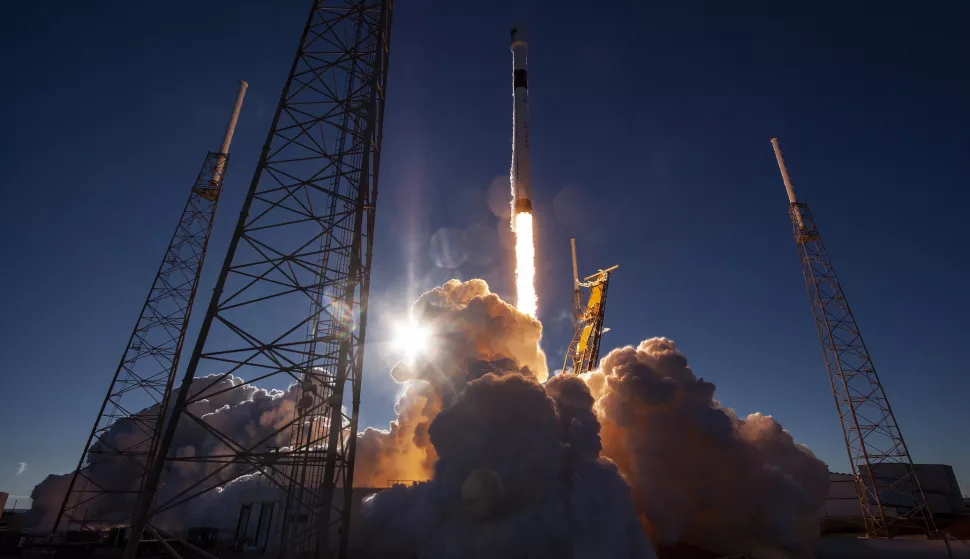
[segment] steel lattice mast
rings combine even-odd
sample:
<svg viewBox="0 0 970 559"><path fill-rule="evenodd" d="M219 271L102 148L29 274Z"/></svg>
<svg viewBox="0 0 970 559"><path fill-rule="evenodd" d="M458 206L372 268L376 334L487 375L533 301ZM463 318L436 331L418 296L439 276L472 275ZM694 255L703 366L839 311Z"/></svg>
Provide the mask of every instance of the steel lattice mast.
<svg viewBox="0 0 970 559"><path fill-rule="evenodd" d="M134 557L142 527L154 532L153 518L244 474L258 472L286 493L279 548L283 557L346 555L364 346L393 0L315 0L286 82L212 298L149 477L149 489L139 503L125 557ZM292 417L280 424L267 425L244 437L218 428L192 411L193 403L255 384L282 389L294 383L299 392ZM178 425L202 431L222 449L189 457L176 455L171 444ZM164 469L175 462L194 462L205 474L188 487L159 489Z"/></svg>
<svg viewBox="0 0 970 559"><path fill-rule="evenodd" d="M138 494L143 491L150 461L159 444L162 427L159 417L167 405L175 376L228 163L228 152L247 86L242 81L219 152L208 152L194 184L140 314L81 455L53 528L56 532L63 521L69 529L98 529L104 526L129 521ZM132 465L140 475L135 479L113 475L115 470L122 467L129 471ZM114 436L124 430L125 437Z"/></svg>
<svg viewBox="0 0 970 559"><path fill-rule="evenodd" d="M771 138L773 147L790 202L789 212L818 334L843 432L868 537L892 537L904 526L915 527L929 535L936 534L935 524L915 472L911 457L861 335L807 204L797 201L777 138Z"/></svg>

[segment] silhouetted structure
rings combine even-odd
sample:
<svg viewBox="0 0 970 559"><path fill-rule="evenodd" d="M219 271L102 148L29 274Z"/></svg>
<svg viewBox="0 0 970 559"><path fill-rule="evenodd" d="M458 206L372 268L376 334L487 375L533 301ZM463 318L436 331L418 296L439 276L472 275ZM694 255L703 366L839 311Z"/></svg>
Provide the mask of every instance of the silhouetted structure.
<svg viewBox="0 0 970 559"><path fill-rule="evenodd" d="M84 448L53 527L53 531L99 529L107 525L128 522L138 495L143 492L150 464L161 440L163 410L167 409L214 219L227 168L229 148L247 86L242 81L219 152L207 154L162 261ZM116 475L119 470L140 472L135 480L129 475Z"/></svg>
<svg viewBox="0 0 970 559"><path fill-rule="evenodd" d="M313 4L212 297L159 450L133 524L133 533L157 531L150 519L246 473L261 472L267 481L285 491L278 550L282 557L327 557L346 554L352 491L334 492L337 487L352 487L370 277L392 7L393 0L316 0ZM246 390L253 383L279 388L298 383L293 417L265 427L253 443L193 413L193 403L233 390ZM218 442L215 451L180 458L170 446L177 426L184 420ZM188 487L157 490L164 467L178 461L192 461L206 474ZM132 538L125 557L134 558L138 539Z"/></svg>
<svg viewBox="0 0 970 559"><path fill-rule="evenodd" d="M819 339L841 423L868 537L890 537L906 526L917 527L928 535L935 534L935 525L916 475L912 460L884 391L807 204L797 201L777 139L773 137L772 144L790 202L789 212Z"/></svg>

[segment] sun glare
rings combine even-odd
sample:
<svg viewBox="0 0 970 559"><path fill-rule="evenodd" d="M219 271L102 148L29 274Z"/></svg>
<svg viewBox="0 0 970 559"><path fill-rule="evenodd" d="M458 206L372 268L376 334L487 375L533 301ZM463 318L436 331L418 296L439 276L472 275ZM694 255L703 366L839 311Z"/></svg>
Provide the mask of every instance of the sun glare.
<svg viewBox="0 0 970 559"><path fill-rule="evenodd" d="M393 343L396 350L406 355L408 359L412 359L418 355L422 354L428 349L431 336L430 330L427 327L411 322L399 324L396 330Z"/></svg>

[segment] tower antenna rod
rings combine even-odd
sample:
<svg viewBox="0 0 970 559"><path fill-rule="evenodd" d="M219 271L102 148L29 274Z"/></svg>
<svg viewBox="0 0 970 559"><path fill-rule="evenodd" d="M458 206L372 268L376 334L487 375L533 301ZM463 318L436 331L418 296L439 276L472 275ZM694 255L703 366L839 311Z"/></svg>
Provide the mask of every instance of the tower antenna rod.
<svg viewBox="0 0 970 559"><path fill-rule="evenodd" d="M789 176L788 170L785 164L783 154L780 146L778 137L772 137L771 142L773 148L783 181L790 203L793 204L797 203L797 200L795 192Z"/></svg>
<svg viewBox="0 0 970 559"><path fill-rule="evenodd" d="M791 181L788 172L780 146L778 137L772 137L771 142L783 181L790 203L792 212L797 222L799 229L802 230L805 228L801 212L797 205L798 204L796 195Z"/></svg>
<svg viewBox="0 0 970 559"><path fill-rule="evenodd" d="M244 81L240 81L236 100L230 116L219 152L224 154L228 153L242 106L245 95L248 88L248 83Z"/></svg>
<svg viewBox="0 0 970 559"><path fill-rule="evenodd" d="M581 311L580 292L580 284L578 272L578 267L576 249L576 238L570 238L570 243L572 263L573 285L573 318L574 326L579 325Z"/></svg>
<svg viewBox="0 0 970 559"><path fill-rule="evenodd" d="M244 81L240 81L237 95L224 135L219 152L222 156L219 160L213 174L214 177L221 177L227 163L230 146L239 117L245 95L248 88L248 83Z"/></svg>

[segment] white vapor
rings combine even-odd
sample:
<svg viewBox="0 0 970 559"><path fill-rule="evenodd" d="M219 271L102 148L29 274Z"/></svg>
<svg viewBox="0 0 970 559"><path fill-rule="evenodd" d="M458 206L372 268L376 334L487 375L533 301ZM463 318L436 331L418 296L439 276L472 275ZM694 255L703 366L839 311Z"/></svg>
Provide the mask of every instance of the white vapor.
<svg viewBox="0 0 970 559"><path fill-rule="evenodd" d="M365 500L353 532L363 534L363 557L432 559L450 557L612 557L653 559L656 545L692 544L718 553L764 557L809 557L818 534L817 512L828 487L828 469L806 448L797 444L773 417L756 413L742 418L715 399L715 385L697 376L672 340L655 338L609 352L594 371L580 377L565 373L549 379L546 357L538 345L543 325L491 292L484 280L451 281L422 295L411 310L412 322L403 334L410 357L393 367L391 377L405 386L396 407L397 417L387 430L367 428L358 437L354 483L358 487L385 487L395 479L417 483L393 486ZM239 442L259 441L293 416L298 392L296 384L285 391L246 386L195 404L197 413ZM261 478L230 469L218 475L223 486L173 514L172 522L233 528L246 490ZM52 524L71 476L49 476L32 492L33 506L25 522L35 526ZM180 423L172 450L180 457L217 453L224 449L195 424ZM175 462L162 479L169 494L214 471L210 464ZM137 469L119 461L90 472L95 479L136 479ZM122 445L132 426L119 422L104 435L114 444ZM130 510L132 503L118 498L101 500L105 512ZM228 388L244 382L232 377L218 381ZM201 390L216 379L196 378Z"/></svg>
<svg viewBox="0 0 970 559"><path fill-rule="evenodd" d="M27 469L28 465L27 463L23 462L19 462L18 471L17 469L16 475L20 475Z"/></svg>

